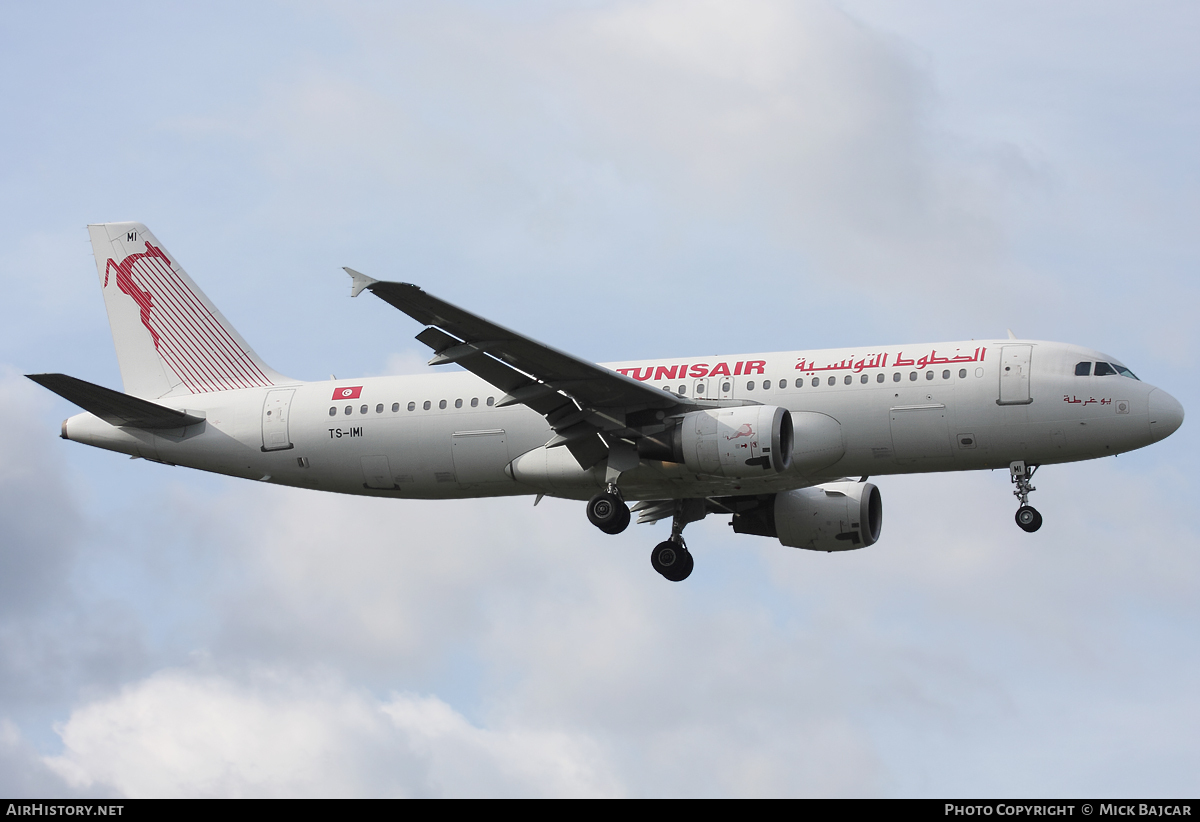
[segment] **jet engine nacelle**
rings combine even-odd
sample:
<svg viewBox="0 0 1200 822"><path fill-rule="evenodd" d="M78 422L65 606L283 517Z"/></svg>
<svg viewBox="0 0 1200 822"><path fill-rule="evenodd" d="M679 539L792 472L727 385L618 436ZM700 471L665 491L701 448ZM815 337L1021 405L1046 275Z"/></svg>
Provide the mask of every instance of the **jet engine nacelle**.
<svg viewBox="0 0 1200 822"><path fill-rule="evenodd" d="M734 517L733 524L735 532L775 537L785 546L829 552L856 549L874 544L880 536L882 521L882 502L878 488L872 483L841 481L776 494L774 499L757 508Z"/></svg>
<svg viewBox="0 0 1200 822"><path fill-rule="evenodd" d="M699 473L736 478L760 477L767 473L779 473L790 468L794 440L792 419L789 411L783 407L762 405L715 409L692 412L683 416L671 433L671 460Z"/></svg>

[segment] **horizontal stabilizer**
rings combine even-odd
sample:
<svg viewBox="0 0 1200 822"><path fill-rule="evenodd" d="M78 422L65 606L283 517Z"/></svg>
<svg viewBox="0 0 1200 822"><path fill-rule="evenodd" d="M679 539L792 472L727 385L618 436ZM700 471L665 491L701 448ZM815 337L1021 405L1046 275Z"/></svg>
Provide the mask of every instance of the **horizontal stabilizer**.
<svg viewBox="0 0 1200 822"><path fill-rule="evenodd" d="M30 379L114 426L124 426L145 429L174 429L202 422L203 418L62 374L36 374L26 376Z"/></svg>

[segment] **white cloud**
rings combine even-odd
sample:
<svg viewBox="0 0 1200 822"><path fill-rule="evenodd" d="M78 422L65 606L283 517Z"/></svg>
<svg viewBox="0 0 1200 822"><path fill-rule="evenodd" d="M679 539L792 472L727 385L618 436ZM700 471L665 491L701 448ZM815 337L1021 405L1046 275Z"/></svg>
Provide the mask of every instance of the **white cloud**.
<svg viewBox="0 0 1200 822"><path fill-rule="evenodd" d="M183 670L166 670L124 688L119 694L80 706L59 729L64 748L62 755L46 758L46 764L76 789L111 791L126 797L293 797L379 795L402 796L571 796L611 794L613 787L594 746L587 739L560 732L496 731L475 727L438 698L399 694L383 702L321 678L258 673L245 682Z"/></svg>
<svg viewBox="0 0 1200 822"><path fill-rule="evenodd" d="M0 614L36 608L38 602L61 590L64 575L71 561L81 524L73 495L64 475L64 465L44 422L52 400L45 391L8 367L0 367L0 500L0 601Z"/></svg>
<svg viewBox="0 0 1200 822"><path fill-rule="evenodd" d="M986 793L1045 783L1019 764L1026 749L1071 750L1064 738L1091 738L1103 728L1146 761L1177 762L1181 750L1158 733L1192 719L1177 712L1195 669L1186 654L1165 654L1190 625L1190 581L1200 576L1195 533L1173 525L1174 496L1127 490L1169 486L1169 480L1111 460L1094 466L1048 467L1039 477L1038 501L1048 522L1036 536L1014 526L1006 475L883 477L886 525L882 542L861 552L831 556L784 549L771 540L732 536L721 520L688 528L698 568L687 584L671 586L652 573L645 556L662 529L635 528L614 539L588 528L578 503L508 499L442 502L364 500L243 484L213 499L177 497L175 515L186 531L207 519L222 527L201 542L216 558L221 584L209 590L205 650L241 692L239 669L264 664L292 672L326 666L370 691L432 694L398 697L384 711L401 724L431 793L463 794L450 762L484 762L459 769L490 794L537 794L535 773L546 773L558 793L658 795L872 795L969 784ZM1075 792L1097 791L1113 752L1096 746L1069 771ZM376 773L353 784L333 772L314 779L324 792L387 793L397 785ZM328 726L369 747L353 711L330 710ZM1152 671L1158 696L1148 701L1129 688ZM496 750L537 750L499 769ZM903 749L915 737L927 754L914 762ZM1002 734L1008 753L999 755L983 741Z"/></svg>

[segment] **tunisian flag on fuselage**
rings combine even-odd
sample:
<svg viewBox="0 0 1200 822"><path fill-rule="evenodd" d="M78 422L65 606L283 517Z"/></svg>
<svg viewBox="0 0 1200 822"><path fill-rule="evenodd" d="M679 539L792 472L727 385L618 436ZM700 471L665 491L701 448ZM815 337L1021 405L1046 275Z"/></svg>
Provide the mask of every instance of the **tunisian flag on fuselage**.
<svg viewBox="0 0 1200 822"><path fill-rule="evenodd" d="M362 385L357 386L345 387L338 387L334 389L332 399L335 400L342 400L355 399L359 398L362 390Z"/></svg>

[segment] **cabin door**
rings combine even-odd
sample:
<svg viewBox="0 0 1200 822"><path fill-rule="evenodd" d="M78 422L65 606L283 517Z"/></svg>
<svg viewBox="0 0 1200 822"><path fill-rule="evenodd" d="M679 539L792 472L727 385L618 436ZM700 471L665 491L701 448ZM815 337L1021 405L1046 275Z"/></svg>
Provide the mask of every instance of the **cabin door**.
<svg viewBox="0 0 1200 822"><path fill-rule="evenodd" d="M1020 405L1032 402L1030 394L1030 378L1032 345L1004 345L1002 349L1001 358L998 405Z"/></svg>
<svg viewBox="0 0 1200 822"><path fill-rule="evenodd" d="M262 452L293 449L290 439L289 428L290 406L294 393L294 388L268 391L262 412Z"/></svg>

